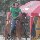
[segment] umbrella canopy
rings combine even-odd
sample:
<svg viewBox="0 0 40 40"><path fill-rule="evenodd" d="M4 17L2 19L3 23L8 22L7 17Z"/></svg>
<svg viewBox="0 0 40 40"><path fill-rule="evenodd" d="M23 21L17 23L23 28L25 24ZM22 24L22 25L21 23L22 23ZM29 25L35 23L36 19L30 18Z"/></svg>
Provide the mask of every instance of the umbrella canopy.
<svg viewBox="0 0 40 40"><path fill-rule="evenodd" d="M27 3L25 5L23 5L20 8L22 10L22 12L28 13L29 16L31 16L31 13L38 13L40 7L39 6L40 6L40 1L31 1ZM38 11L36 9L38 9ZM36 10L37 12L35 12ZM39 7L39 8L38 7Z"/></svg>

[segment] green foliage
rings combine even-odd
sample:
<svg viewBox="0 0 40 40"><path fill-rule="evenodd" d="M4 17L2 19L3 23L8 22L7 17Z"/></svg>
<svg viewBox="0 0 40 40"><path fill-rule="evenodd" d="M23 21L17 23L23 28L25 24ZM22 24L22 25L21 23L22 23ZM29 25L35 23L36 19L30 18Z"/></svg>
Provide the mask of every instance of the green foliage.
<svg viewBox="0 0 40 40"><path fill-rule="evenodd" d="M21 0L20 3L22 4L26 4L24 3L26 2Z"/></svg>

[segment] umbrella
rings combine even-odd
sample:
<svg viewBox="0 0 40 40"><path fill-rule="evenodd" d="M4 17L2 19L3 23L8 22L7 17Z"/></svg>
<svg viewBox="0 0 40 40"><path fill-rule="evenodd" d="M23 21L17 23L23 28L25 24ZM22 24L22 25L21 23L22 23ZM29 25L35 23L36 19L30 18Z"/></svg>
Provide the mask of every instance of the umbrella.
<svg viewBox="0 0 40 40"><path fill-rule="evenodd" d="M22 12L28 13L28 16L30 16L30 33L31 31L33 21L33 17L36 16L40 16L40 1L31 1L22 6L20 8Z"/></svg>
<svg viewBox="0 0 40 40"><path fill-rule="evenodd" d="M27 3L26 4L21 6L20 8L22 11L23 12L28 13L28 14L30 17L32 12L33 13L35 9L39 6L40 6L40 1L31 1Z"/></svg>

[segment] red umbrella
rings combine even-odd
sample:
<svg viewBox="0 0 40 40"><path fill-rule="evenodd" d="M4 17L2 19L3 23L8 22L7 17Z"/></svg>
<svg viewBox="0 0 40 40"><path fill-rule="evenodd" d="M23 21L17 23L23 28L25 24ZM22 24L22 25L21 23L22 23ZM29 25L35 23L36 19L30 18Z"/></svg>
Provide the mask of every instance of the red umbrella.
<svg viewBox="0 0 40 40"><path fill-rule="evenodd" d="M25 4L25 5L20 7L22 11L23 12L28 13L28 16L30 16L30 33L31 31L33 21L33 17L36 16L40 15L40 1L31 1Z"/></svg>
<svg viewBox="0 0 40 40"><path fill-rule="evenodd" d="M31 1L27 3L26 4L21 6L20 8L22 11L23 12L28 13L29 17L31 13L33 13L34 10L39 6L40 6L40 1Z"/></svg>

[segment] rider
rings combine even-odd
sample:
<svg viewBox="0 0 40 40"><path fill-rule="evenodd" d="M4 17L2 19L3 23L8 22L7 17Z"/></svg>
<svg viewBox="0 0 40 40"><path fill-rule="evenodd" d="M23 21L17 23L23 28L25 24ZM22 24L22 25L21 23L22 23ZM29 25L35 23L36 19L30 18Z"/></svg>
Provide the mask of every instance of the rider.
<svg viewBox="0 0 40 40"><path fill-rule="evenodd" d="M12 5L14 6L10 8L10 10L12 17L11 27L12 27L11 33L14 33L14 31L16 27L15 24L16 26L16 19L19 15L21 13L21 9L19 8L19 4L20 3L16 2Z"/></svg>

